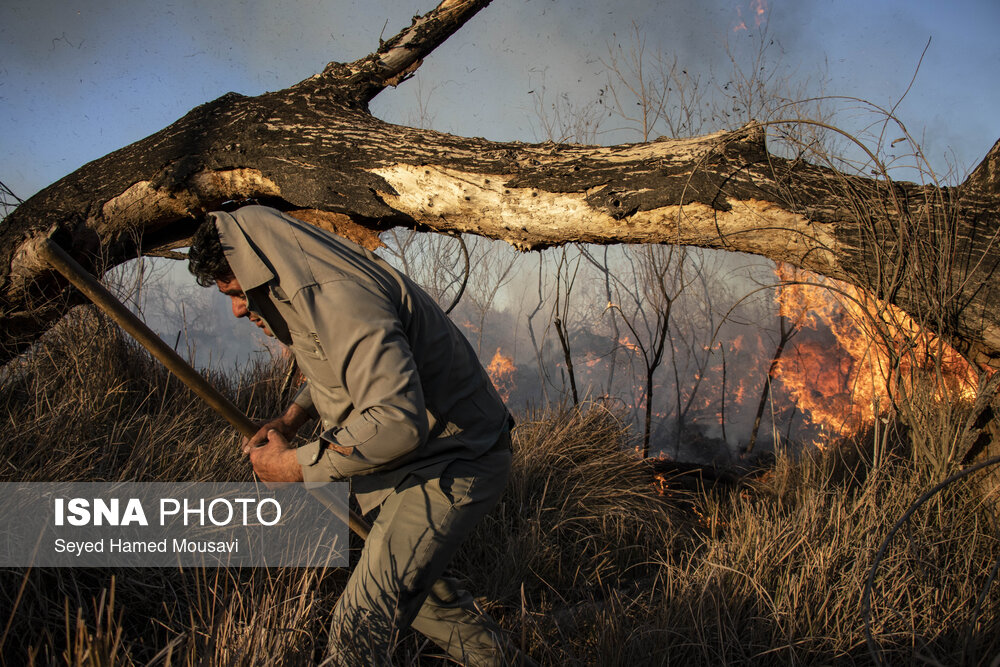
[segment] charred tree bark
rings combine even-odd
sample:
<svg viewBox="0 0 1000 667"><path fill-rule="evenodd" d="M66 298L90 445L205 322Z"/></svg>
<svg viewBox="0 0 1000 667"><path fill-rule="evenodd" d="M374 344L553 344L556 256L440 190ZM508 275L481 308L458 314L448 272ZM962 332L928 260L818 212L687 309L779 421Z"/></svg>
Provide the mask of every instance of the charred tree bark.
<svg viewBox="0 0 1000 667"><path fill-rule="evenodd" d="M983 365L1000 367L1000 300L995 298L1000 260L1000 142L961 188L937 188L850 176L831 169L768 154L764 129L756 125L696 138L606 147L554 144L499 143L392 125L372 117L366 105L377 92L406 78L432 50L486 4L489 0L447 0L367 57L350 64L331 63L321 73L285 90L250 98L232 93L196 108L164 130L82 167L20 205L0 227L0 336L3 360L23 350L74 302L71 293L31 252L33 237L50 234L98 274L134 256L183 246L198 216L227 200L248 197L299 213L316 224L375 243L374 232L393 226L472 233L504 240L526 251L570 242L684 244L758 254L852 283L906 310Z"/></svg>

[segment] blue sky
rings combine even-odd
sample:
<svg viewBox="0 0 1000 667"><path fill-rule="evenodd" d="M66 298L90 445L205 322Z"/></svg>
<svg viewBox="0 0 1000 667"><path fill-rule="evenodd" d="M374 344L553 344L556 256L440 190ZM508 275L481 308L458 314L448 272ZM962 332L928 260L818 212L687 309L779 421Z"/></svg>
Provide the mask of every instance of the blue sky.
<svg viewBox="0 0 1000 667"><path fill-rule="evenodd" d="M318 71L329 60L350 61L374 49L380 34L393 35L416 14L432 9L433 0L303 0L284 4L254 0L129 0L6 0L0 7L0 178L23 198L89 161L164 127L194 106L232 90L249 95L282 88ZM529 92L544 82L550 93L569 92L582 102L593 98L604 82L602 61L609 45L630 32L633 22L644 30L648 49L656 49L720 84L730 68L726 44L738 58L753 51L755 4L748 0L576 2L545 0L496 0L434 54L421 68L419 80L379 95L372 110L393 123L413 121L418 94L425 98L435 129L495 139L539 140ZM937 169L973 167L1000 135L1000 86L995 85L1000 67L1000 4L993 0L926 1L768 0L764 17L772 39L771 61L793 76L822 82L825 94L861 97L886 106L896 103L911 80L926 42L932 40L914 85L898 112ZM735 31L742 18L751 29ZM856 122L848 111L842 122Z"/></svg>

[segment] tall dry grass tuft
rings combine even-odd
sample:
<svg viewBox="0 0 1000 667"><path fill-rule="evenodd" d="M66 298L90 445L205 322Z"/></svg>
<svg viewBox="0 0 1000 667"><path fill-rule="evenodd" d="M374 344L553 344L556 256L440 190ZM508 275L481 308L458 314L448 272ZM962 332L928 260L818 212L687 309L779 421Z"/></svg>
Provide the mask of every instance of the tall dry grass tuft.
<svg viewBox="0 0 1000 667"><path fill-rule="evenodd" d="M528 594L505 604L505 620L514 628L520 620L526 648L549 664L616 665L677 664L874 664L865 642L861 605L862 592L877 549L894 522L936 479L932 469L916 465L911 458L890 453L879 468L870 468L858 455L834 452L799 460L782 455L764 479L735 488L708 489L689 498L696 521L686 535L678 536L677 508L664 504L646 507L658 520L643 516L642 533L634 533L622 543L639 545L632 568L608 569L579 588L544 590L546 579L528 567L523 581ZM1000 592L993 583L1000 551L995 513L974 485L959 485L913 517L907 529L877 567L873 626L883 664L991 664L1000 654ZM558 553L565 560L561 571L597 570L607 554L575 554L571 538ZM539 515L559 512L566 499L553 496ZM623 542L604 542L608 554Z"/></svg>
<svg viewBox="0 0 1000 667"><path fill-rule="evenodd" d="M523 649L546 665L872 664L864 636L861 599L868 572L875 566L871 620L875 640L885 664L992 664L1000 654L1000 590L994 584L1000 547L993 489L969 480L951 486L916 512L876 565L874 555L892 526L916 498L948 473L912 451L915 446L954 449L950 442L917 444L907 438L912 428L882 429L838 450L806 457L779 456L764 478L661 498L653 489L651 471L632 454L633 437L614 413L598 403L569 411L523 417L514 437L514 469L505 497L456 559L454 568ZM2 664L313 665L326 641L326 620L346 577L345 571L304 569L21 569L0 570L0 655ZM236 451L238 436L100 316L81 308L63 322L28 355L3 369L0 402L9 436L0 452L0 480L248 480L249 470ZM260 363L237 376L212 378L237 403L258 417L275 413L284 363ZM393 656L402 664L440 664L420 638L408 638ZM958 411L940 423L963 424Z"/></svg>
<svg viewBox="0 0 1000 667"><path fill-rule="evenodd" d="M648 568L647 557L652 549L669 547L683 532L673 526L682 523L670 513L661 498L651 491L650 472L638 462L628 445L629 430L620 417L598 403L579 408L543 413L523 419L514 431L512 477L499 509L491 515L477 533L476 549L466 552L463 570L490 572L490 577L476 581L475 591L489 592L492 599L519 599L523 581L528 595L573 601L586 598L589 591L598 589L603 583L641 577Z"/></svg>
<svg viewBox="0 0 1000 667"><path fill-rule="evenodd" d="M249 471L239 463L238 437L227 424L105 316L89 306L73 310L27 354L1 370L0 405L8 422L8 432L17 434L0 451L0 479L24 481L90 481L249 480ZM245 410L252 404L253 412L273 414L277 409L277 382L269 362L257 359L236 378L210 372L210 380Z"/></svg>
<svg viewBox="0 0 1000 667"><path fill-rule="evenodd" d="M343 572L299 569L54 569L0 570L0 656L3 664L75 664L260 665L263 656L284 656L288 664L310 664L326 632L325 619L345 578ZM0 449L0 481L249 481L252 474L238 450L239 436L104 316L90 308L77 308L29 352L1 370L0 400L6 432L12 434ZM215 373L209 378L240 407L261 417L277 413L283 360L253 362L234 378Z"/></svg>

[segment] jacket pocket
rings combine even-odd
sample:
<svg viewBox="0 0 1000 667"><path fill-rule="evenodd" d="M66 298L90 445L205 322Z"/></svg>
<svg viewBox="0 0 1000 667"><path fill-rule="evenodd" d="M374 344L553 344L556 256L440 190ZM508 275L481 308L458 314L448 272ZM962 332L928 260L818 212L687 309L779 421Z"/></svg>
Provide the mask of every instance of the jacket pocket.
<svg viewBox="0 0 1000 667"><path fill-rule="evenodd" d="M298 363L300 370L309 383L311 393L315 407L323 417L329 419L334 424L338 424L351 409L351 402L343 384L340 370L332 360L328 358L317 336L312 332L290 331L292 339L291 349Z"/></svg>

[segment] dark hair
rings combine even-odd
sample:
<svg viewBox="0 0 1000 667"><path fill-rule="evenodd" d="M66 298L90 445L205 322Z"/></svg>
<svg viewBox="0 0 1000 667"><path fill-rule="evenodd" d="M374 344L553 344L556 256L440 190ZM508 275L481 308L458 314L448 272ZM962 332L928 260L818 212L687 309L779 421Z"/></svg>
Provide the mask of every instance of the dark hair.
<svg viewBox="0 0 1000 667"><path fill-rule="evenodd" d="M195 277L198 284L204 287L214 286L216 279L231 279L234 274L225 256L214 218L206 216L193 236L188 255L189 262L188 269Z"/></svg>

